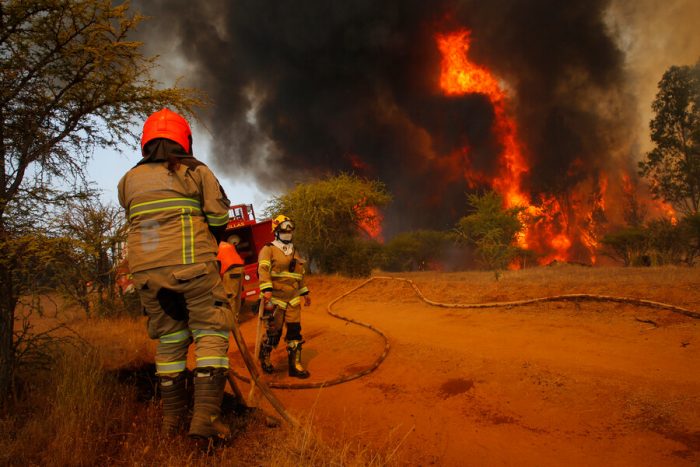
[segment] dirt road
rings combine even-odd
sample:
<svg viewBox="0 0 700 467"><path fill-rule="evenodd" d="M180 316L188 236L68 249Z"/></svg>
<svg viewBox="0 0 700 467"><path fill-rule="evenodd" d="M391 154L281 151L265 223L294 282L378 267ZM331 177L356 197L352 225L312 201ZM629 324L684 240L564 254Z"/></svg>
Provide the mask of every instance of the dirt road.
<svg viewBox="0 0 700 467"><path fill-rule="evenodd" d="M326 439L346 441L395 454L392 459L410 465L695 465L700 464L700 321L669 313L619 304L583 303L579 304L557 303L508 309L478 310L441 309L424 304L405 283L385 281L372 284L337 303L334 311L376 326L388 335L391 346L389 356L375 372L352 382L316 390L276 390L291 413L308 418ZM699 273L694 269L648 270L612 269L608 272L587 268L565 268L508 273L498 283L487 273L437 274L408 274L431 300L462 303L518 299L563 293L607 293L669 302L700 310ZM371 331L330 317L325 311L328 302L361 281L336 278L312 278L314 305L303 313L304 359L312 375L308 381L319 381L357 372L370 365L383 349L383 341ZM299 382L286 377L286 355L281 346L272 356L279 372L267 378L271 381ZM254 324L252 319L241 326L251 348L254 341ZM242 363L233 356L234 367L242 369Z"/></svg>

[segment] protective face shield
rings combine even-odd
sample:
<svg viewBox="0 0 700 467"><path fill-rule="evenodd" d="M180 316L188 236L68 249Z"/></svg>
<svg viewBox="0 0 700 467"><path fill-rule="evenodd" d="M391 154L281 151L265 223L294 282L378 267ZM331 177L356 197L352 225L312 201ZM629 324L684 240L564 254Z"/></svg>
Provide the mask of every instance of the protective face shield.
<svg viewBox="0 0 700 467"><path fill-rule="evenodd" d="M289 232L291 233L295 228L294 223L290 220L285 220L278 226L278 230L281 232Z"/></svg>
<svg viewBox="0 0 700 467"><path fill-rule="evenodd" d="M295 228L294 222L288 217L284 215L280 215L275 218L272 223L273 232L275 233L275 238L286 244L290 243L292 240L292 233Z"/></svg>

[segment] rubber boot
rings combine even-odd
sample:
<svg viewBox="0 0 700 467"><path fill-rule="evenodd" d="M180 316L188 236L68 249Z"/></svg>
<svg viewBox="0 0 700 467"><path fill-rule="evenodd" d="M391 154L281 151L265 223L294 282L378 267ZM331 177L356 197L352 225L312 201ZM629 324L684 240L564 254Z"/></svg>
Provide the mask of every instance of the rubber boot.
<svg viewBox="0 0 700 467"><path fill-rule="evenodd" d="M294 377L304 379L309 377L310 373L302 366L301 359L302 341L292 340L287 342L288 362L288 375Z"/></svg>
<svg viewBox="0 0 700 467"><path fill-rule="evenodd" d="M274 348L266 343L262 343L259 353L259 359L261 367L264 372L271 375L274 371L274 367L271 363L271 353Z"/></svg>
<svg viewBox="0 0 700 467"><path fill-rule="evenodd" d="M194 411L188 435L192 437L203 438L213 438L215 437L225 439L230 435L230 429L220 420L221 408L226 381L226 369L205 368L196 370L194 380Z"/></svg>
<svg viewBox="0 0 700 467"><path fill-rule="evenodd" d="M271 374L274 372L274 368L271 362L271 352L278 346L281 336L281 331L278 331L273 328L269 327L268 328L265 335L265 339L261 344L260 350L258 355L262 370L267 374Z"/></svg>
<svg viewBox="0 0 700 467"><path fill-rule="evenodd" d="M187 411L188 399L186 388L186 380L184 372L173 377L165 376L160 376L160 389L163 411L163 418L161 432L166 435L171 435L175 434L182 428Z"/></svg>

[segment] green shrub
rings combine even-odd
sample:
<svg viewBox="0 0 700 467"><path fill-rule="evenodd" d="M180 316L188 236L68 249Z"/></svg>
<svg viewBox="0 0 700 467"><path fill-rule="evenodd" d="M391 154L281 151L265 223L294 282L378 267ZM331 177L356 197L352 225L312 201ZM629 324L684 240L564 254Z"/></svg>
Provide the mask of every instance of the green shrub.
<svg viewBox="0 0 700 467"><path fill-rule="evenodd" d="M436 263L440 263L445 260L445 256L449 249L455 245L456 239L453 233L448 232L425 230L400 233L393 238L384 246L382 267L389 271L410 271L432 269L436 269Z"/></svg>

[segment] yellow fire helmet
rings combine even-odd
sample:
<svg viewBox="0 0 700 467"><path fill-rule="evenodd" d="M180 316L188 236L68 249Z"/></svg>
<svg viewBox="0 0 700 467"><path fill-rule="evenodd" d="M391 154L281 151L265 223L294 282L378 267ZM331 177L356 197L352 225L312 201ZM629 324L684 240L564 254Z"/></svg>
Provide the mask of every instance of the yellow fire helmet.
<svg viewBox="0 0 700 467"><path fill-rule="evenodd" d="M288 217L284 215L279 215L274 218L271 225L272 229L272 232L279 230L283 232L292 232L295 227L293 221Z"/></svg>

